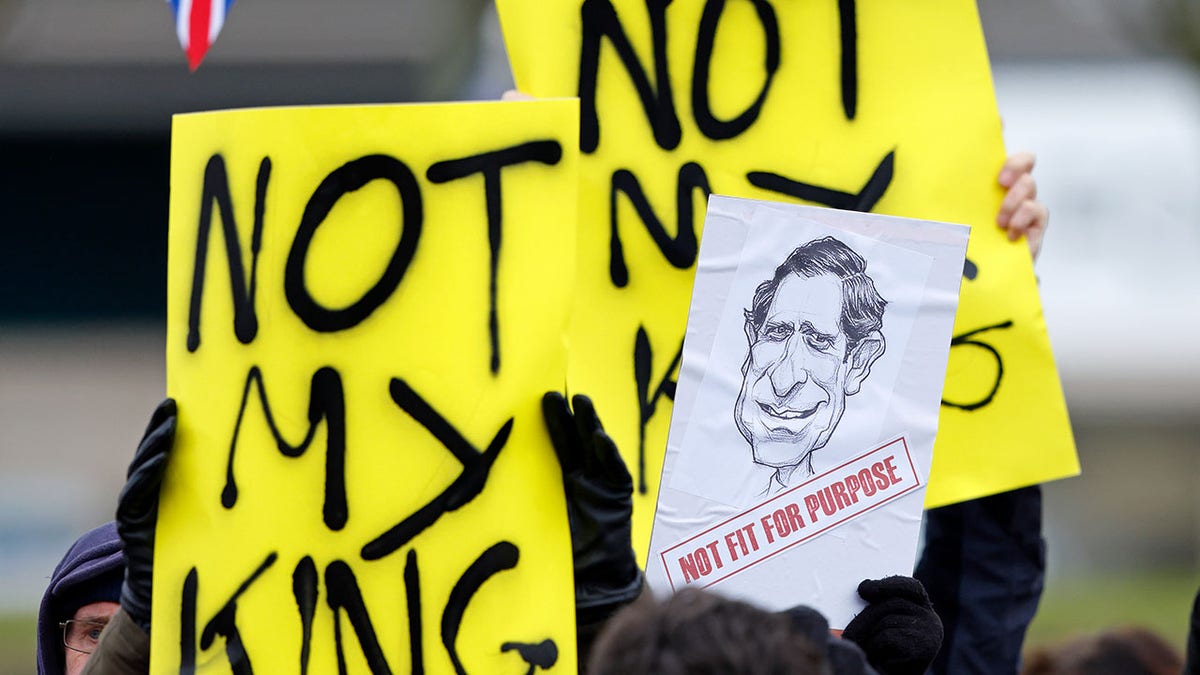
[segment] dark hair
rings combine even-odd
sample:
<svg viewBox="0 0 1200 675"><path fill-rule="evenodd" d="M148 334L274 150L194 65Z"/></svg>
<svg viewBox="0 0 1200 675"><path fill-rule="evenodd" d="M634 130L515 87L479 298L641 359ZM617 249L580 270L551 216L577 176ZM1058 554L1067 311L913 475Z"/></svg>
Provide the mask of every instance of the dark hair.
<svg viewBox="0 0 1200 675"><path fill-rule="evenodd" d="M801 633L786 615L770 613L757 607L694 588L685 588L663 602L646 596L617 614L604 629L593 648L587 671L591 675L667 675L736 673L750 675L821 675L829 672L823 652Z"/></svg>
<svg viewBox="0 0 1200 675"><path fill-rule="evenodd" d="M1065 643L1032 651L1025 660L1021 675L1175 675L1181 672L1183 660L1176 650L1159 636L1144 628L1127 627L1107 630L1097 634L1076 638Z"/></svg>
<svg viewBox="0 0 1200 675"><path fill-rule="evenodd" d="M743 311L747 324L753 328L753 334L757 335L765 322L767 312L783 279L791 273L806 278L825 273L837 276L842 282L842 310L840 325L847 338L847 352L853 349L857 343L872 332L880 330L887 301L879 295L871 278L866 275L866 261L841 241L829 236L806 243L794 249L784 262L777 267L772 278L758 285L750 309Z"/></svg>

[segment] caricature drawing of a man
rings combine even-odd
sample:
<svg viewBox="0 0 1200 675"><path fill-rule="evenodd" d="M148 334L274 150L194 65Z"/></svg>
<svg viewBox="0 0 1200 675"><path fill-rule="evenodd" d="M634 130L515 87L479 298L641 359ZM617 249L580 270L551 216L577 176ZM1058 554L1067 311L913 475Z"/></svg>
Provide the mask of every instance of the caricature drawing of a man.
<svg viewBox="0 0 1200 675"><path fill-rule="evenodd" d="M745 310L744 330L750 346L742 368L743 380L734 411L736 426L751 446L753 462L776 469L765 493L773 494L789 486L798 468L802 479L813 474L812 455L829 441L845 410L846 397L858 393L873 364L885 351L882 321L886 304L866 271L866 261L838 239L827 237L798 246L775 271L773 277L758 286L749 310Z"/></svg>

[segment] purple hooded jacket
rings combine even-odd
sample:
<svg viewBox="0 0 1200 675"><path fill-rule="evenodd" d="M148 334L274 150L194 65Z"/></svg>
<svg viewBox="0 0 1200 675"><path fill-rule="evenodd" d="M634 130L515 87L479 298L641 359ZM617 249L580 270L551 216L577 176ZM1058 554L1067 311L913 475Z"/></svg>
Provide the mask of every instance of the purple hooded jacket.
<svg viewBox="0 0 1200 675"><path fill-rule="evenodd" d="M41 603L38 616L37 661L39 675L63 675L65 666L59 622L69 619L79 607L93 602L106 601L118 602L124 570L122 545L117 533L115 523L111 521L84 534L75 542L55 569Z"/></svg>

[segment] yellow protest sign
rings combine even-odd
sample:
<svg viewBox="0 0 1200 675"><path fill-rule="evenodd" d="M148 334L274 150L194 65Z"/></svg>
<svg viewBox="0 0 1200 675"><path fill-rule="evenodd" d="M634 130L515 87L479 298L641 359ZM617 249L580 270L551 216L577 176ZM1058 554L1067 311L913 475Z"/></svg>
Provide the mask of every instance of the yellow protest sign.
<svg viewBox="0 0 1200 675"><path fill-rule="evenodd" d="M558 466L541 417L540 398L548 390L561 390L566 370L566 332L574 272L578 107L574 99L541 102L241 110L176 116L173 129L168 296L168 393L179 401L179 428L163 490L155 561L152 672L338 672L576 672L571 549Z"/></svg>
<svg viewBox="0 0 1200 675"><path fill-rule="evenodd" d="M517 86L533 96L579 95L581 102L580 301L571 336L570 387L595 396L600 413L634 469L641 494L635 506L635 542L645 553L679 361L705 197L710 193L813 204L973 225L972 234L927 505L939 505L1076 473L1078 467L1061 390L1045 332L1025 243L1010 244L994 224L1002 192L995 180L1005 155L983 39L973 2L892 2L884 0L651 2L644 0L589 0L553 3L499 0L498 9Z"/></svg>

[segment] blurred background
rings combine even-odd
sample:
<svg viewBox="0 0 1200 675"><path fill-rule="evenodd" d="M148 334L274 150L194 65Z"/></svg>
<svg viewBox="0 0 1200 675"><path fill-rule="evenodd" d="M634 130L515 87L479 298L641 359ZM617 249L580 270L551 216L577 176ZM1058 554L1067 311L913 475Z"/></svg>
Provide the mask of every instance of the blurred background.
<svg viewBox="0 0 1200 675"><path fill-rule="evenodd" d="M167 2L147 0L0 0L0 673L34 671L34 614L51 570L76 535L110 518L127 463L164 385L164 316L170 115L177 112L265 105L490 99L512 86L494 8L485 0L241 0L232 8L223 32L198 72L189 74ZM1046 486L1046 513L1051 566L1047 591L1028 643L1036 645L1113 624L1145 623L1181 646L1200 569L1200 277L1194 273L1200 254L1200 0L979 0L1009 148L1037 151L1039 192L1051 210L1051 225L1038 268L1044 306L1083 462L1084 476Z"/></svg>

